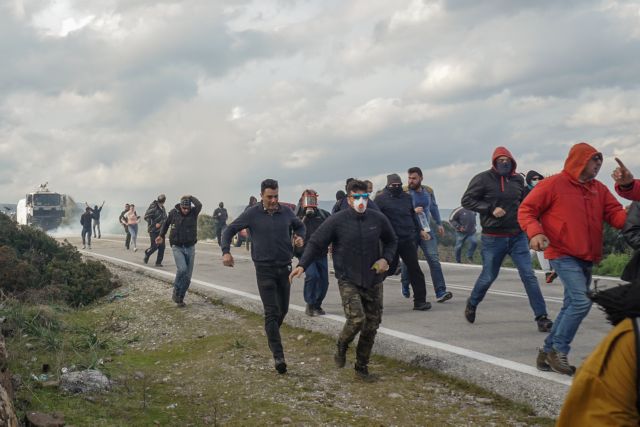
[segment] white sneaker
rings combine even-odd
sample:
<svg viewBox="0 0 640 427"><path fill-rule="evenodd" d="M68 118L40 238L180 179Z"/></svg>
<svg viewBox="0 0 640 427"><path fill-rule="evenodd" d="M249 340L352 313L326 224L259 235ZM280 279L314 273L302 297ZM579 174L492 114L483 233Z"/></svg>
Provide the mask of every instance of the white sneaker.
<svg viewBox="0 0 640 427"><path fill-rule="evenodd" d="M135 247L133 251L136 252L137 252L138 249L136 248Z"/></svg>
<svg viewBox="0 0 640 427"><path fill-rule="evenodd" d="M82 249L86 249L86 246L83 245Z"/></svg>

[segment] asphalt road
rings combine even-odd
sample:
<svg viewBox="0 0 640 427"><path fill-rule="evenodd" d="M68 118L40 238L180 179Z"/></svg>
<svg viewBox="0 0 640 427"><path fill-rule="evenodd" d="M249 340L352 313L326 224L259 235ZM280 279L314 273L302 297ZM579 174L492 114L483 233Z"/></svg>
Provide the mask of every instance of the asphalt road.
<svg viewBox="0 0 640 427"><path fill-rule="evenodd" d="M401 296L399 276L388 278L384 285L384 314L380 335L386 335L423 349L437 353L439 358L462 360L482 365L484 375L494 369L514 371L523 387L531 381L538 381L542 390L548 387L555 388L555 396L564 395L571 378L553 373L540 373L534 366L538 346L542 346L546 334L538 332L522 283L514 269L503 268L497 280L478 309L476 323L468 324L463 314L467 298L480 271L480 266L443 263L443 269L448 288L455 296L445 303L435 303L432 282L427 283L429 299L434 307L429 312L412 311L412 301ZM197 245L193 287L212 287L255 300L258 294L255 281L255 271L248 252L244 248L234 248L232 252L236 261L235 268L222 266L220 250L216 243L200 242ZM570 355L571 364L578 365L611 328L595 305L577 333ZM107 260L143 267L144 248L148 246L148 238L139 239L139 252L125 251L121 236L106 236L101 239L93 239L93 250L84 252ZM306 325L342 320L343 315L335 278L331 277L329 291L323 306L329 315L307 320ZM542 272L537 272L550 317L553 319L561 307L563 294L562 286L558 278L551 286L544 283ZM150 260L147 270L167 277L176 272L171 250L167 249L162 268L154 268L155 254ZM302 293L303 279L297 279L292 287L290 312L303 310L304 302ZM611 286L619 281L608 278L599 278L598 286ZM81 246L79 237L68 237L70 243ZM429 279L428 267L424 264L425 277ZM497 384L494 388L500 392L503 385ZM553 414L558 408L551 408L549 413Z"/></svg>

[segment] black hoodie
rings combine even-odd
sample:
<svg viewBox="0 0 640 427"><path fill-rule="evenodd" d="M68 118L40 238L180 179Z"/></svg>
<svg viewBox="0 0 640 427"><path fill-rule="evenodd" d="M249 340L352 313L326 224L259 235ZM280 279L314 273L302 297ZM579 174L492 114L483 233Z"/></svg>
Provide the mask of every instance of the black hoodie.
<svg viewBox="0 0 640 427"><path fill-rule="evenodd" d="M187 215L183 215L180 208L180 204L176 204L174 208L170 212L167 219L163 224L160 230L160 237L164 238L170 226L169 236L170 246L177 246L187 247L195 245L197 241L197 219L202 207L201 201L191 195L191 201L194 205Z"/></svg>

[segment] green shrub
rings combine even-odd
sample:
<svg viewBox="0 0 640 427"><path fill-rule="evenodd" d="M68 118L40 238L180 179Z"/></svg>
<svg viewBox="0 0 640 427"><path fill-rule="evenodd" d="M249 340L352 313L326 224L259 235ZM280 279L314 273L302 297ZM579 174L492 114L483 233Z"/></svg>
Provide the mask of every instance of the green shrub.
<svg viewBox="0 0 640 427"><path fill-rule="evenodd" d="M61 244L40 230L26 226L19 226L2 214L0 220L0 281L3 293L23 300L27 299L51 302L60 301L75 307L86 305L99 298L106 295L118 286L107 268L97 261L83 261L79 252L67 242Z"/></svg>
<svg viewBox="0 0 640 427"><path fill-rule="evenodd" d="M198 230L197 234L199 240L214 239L216 230L215 229L213 218L211 215L203 214L201 213L198 217Z"/></svg>
<svg viewBox="0 0 640 427"><path fill-rule="evenodd" d="M630 260L630 255L626 253L613 253L606 256L598 265L594 267L593 274L598 275L620 277L624 268Z"/></svg>

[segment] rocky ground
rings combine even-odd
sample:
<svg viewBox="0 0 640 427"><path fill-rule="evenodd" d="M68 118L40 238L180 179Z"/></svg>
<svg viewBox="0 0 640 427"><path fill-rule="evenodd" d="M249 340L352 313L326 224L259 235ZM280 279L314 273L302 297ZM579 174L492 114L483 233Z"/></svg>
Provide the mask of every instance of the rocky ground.
<svg viewBox="0 0 640 427"><path fill-rule="evenodd" d="M193 293L188 294L186 308L178 308L171 301L171 288L166 282L116 266L109 266L124 285L102 302L77 312L64 309L52 310L63 326L58 337L60 345L42 344L41 338L23 334L8 338L11 369L23 379L17 391L17 408L22 417L27 411L61 412L67 423L77 426L162 425L200 426L205 425L471 425L552 425L552 420L535 417L530 410L470 385L449 379L438 373L380 357L374 357L370 369L380 376L376 382L366 383L356 379L351 368L336 369L333 364L334 339L320 334L284 326L282 332L289 370L287 375L276 374L266 343L261 317ZM61 390L61 372L80 371L88 368L104 372L110 381L109 391L72 394ZM40 373L44 364L50 365L52 374L42 377ZM354 362L351 350L348 359Z"/></svg>

